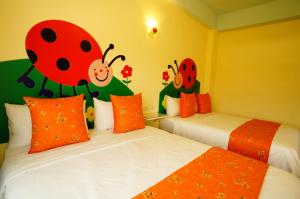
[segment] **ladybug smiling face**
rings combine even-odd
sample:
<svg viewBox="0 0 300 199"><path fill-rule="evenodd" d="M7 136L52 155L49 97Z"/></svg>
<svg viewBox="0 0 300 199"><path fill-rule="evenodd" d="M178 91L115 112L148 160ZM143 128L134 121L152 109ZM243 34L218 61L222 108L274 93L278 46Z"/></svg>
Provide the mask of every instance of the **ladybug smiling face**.
<svg viewBox="0 0 300 199"><path fill-rule="evenodd" d="M113 72L111 67L108 67L108 63L106 62L102 63L102 62L100 59L93 61L89 69L89 78L93 84L94 84L101 87L105 86L109 84L113 77Z"/></svg>
<svg viewBox="0 0 300 199"><path fill-rule="evenodd" d="M113 77L113 72L111 66L116 59L121 58L122 61L126 60L124 55L119 55L112 59L113 60L109 63L105 61L105 58L109 50L115 49L113 44L110 44L108 48L106 50L102 58L103 59L98 59L92 62L89 68L88 73L89 78L92 83L96 85L101 87L105 86L109 84Z"/></svg>
<svg viewBox="0 0 300 199"><path fill-rule="evenodd" d="M181 88L183 82L183 78L181 73L179 71L175 76L173 82L174 87L177 89Z"/></svg>
<svg viewBox="0 0 300 199"><path fill-rule="evenodd" d="M182 85L183 81L183 77L181 73L180 71L179 73L177 61L175 59L174 61L177 71L177 74L175 71L174 67L172 65L168 65L168 69L172 69L174 74L174 77L173 84L176 89L180 89Z"/></svg>

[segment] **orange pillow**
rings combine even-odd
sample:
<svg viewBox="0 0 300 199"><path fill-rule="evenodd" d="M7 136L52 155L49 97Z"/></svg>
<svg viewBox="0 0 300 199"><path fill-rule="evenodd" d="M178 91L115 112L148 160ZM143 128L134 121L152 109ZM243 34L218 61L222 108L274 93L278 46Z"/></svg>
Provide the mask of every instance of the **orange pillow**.
<svg viewBox="0 0 300 199"><path fill-rule="evenodd" d="M83 94L78 96L64 98L50 99L44 99L29 97L23 97L30 111L32 123L32 132L31 147L28 153L34 153L39 152L58 147L65 145L81 142L89 140L88 133L85 123L84 119L83 110Z"/></svg>
<svg viewBox="0 0 300 199"><path fill-rule="evenodd" d="M180 116L183 117L188 117L193 115L197 112L196 101L196 97L194 93L190 94L181 93L180 100Z"/></svg>
<svg viewBox="0 0 300 199"><path fill-rule="evenodd" d="M122 133L130 131L137 129L140 129L145 127L144 119L142 109L142 97L141 93L136 95L130 96L118 96L110 95L111 100L113 108L114 120L114 133Z"/></svg>
<svg viewBox="0 0 300 199"><path fill-rule="evenodd" d="M198 94L197 97L198 109L198 113L202 113L202 114L206 113L210 113L212 111L211 108L211 101L210 96L207 92L206 94Z"/></svg>

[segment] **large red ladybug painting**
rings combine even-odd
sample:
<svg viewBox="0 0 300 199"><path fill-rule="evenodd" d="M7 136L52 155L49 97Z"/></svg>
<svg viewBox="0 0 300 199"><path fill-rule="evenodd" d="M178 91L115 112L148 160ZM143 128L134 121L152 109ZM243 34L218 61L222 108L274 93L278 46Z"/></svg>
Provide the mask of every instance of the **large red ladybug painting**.
<svg viewBox="0 0 300 199"><path fill-rule="evenodd" d="M44 75L44 79L42 85L39 96L53 97L53 91L46 89L47 80L49 79L60 84L60 93L62 96L62 85L73 86L74 95L76 95L76 91L75 87L85 85L91 97L96 97L100 94L97 91L91 92L88 86L90 82L98 86L106 86L112 80L113 74L111 66L114 61L120 58L124 61L126 56L122 55L118 55L109 63L105 61L105 57L108 51L113 49L114 45L110 44L103 55L100 47L92 36L83 29L76 25L65 21L57 20L48 20L39 23L32 27L28 33L26 39L26 51L31 62L32 62L32 65L17 81L30 88L35 86L35 81L28 77L28 74L35 68Z"/></svg>

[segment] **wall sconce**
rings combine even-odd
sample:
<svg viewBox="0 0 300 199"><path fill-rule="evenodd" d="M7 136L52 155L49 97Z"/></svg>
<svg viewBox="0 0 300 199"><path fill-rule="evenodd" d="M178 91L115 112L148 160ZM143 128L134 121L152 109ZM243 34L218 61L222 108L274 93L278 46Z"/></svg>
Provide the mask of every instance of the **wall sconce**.
<svg viewBox="0 0 300 199"><path fill-rule="evenodd" d="M148 28L148 32L149 36L153 37L157 37L158 28L157 27L157 21L153 20L155 19L149 18L148 18L146 22Z"/></svg>

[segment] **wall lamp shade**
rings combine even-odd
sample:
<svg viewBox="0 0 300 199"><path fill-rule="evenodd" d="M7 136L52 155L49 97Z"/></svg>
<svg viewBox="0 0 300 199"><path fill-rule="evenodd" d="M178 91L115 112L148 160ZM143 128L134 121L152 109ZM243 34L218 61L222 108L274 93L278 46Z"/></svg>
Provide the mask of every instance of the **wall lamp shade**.
<svg viewBox="0 0 300 199"><path fill-rule="evenodd" d="M149 36L154 37L158 36L157 35L158 30L157 25L157 21L153 20L155 19L149 18L148 18L146 22Z"/></svg>

